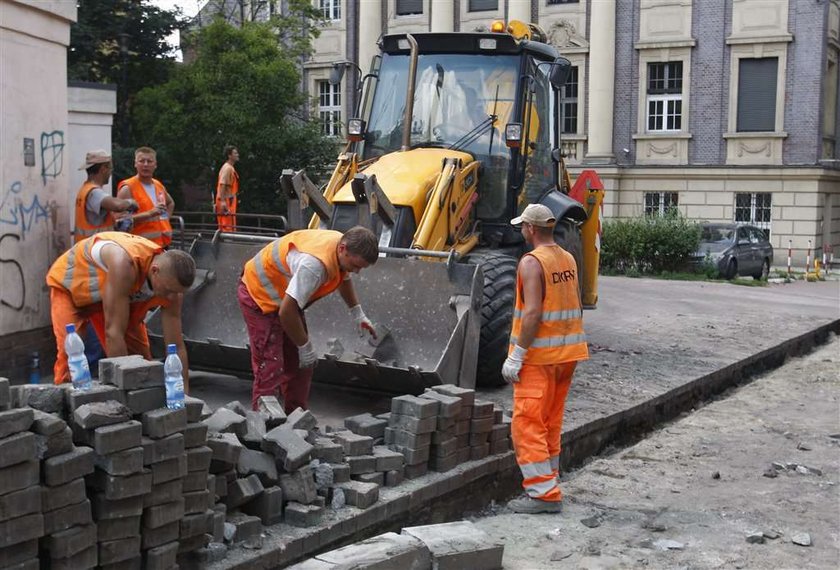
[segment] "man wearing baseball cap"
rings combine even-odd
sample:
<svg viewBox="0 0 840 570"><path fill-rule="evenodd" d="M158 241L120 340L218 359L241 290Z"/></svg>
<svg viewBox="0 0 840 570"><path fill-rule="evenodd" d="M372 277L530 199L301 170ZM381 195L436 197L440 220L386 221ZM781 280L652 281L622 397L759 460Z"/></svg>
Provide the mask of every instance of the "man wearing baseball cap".
<svg viewBox="0 0 840 570"><path fill-rule="evenodd" d="M546 205L530 204L511 223L520 227L524 240L534 248L522 257L518 265L515 307L508 356L503 366L502 375L514 388L514 407L511 428L517 462L521 469L526 497L509 501L508 505L514 512L531 514L560 512L562 508L562 494L558 485L560 442L565 403L577 362L588 359L588 349L583 329L577 267L573 256L555 243L553 236L556 217Z"/></svg>
<svg viewBox="0 0 840 570"><path fill-rule="evenodd" d="M104 231L113 231L115 222L114 213L136 211L138 205L134 200L115 198L102 188L109 182L113 170L111 156L104 150L93 150L86 153L85 160L79 169L87 171L87 179L78 192L75 203L75 217L74 242L78 242L97 233Z"/></svg>

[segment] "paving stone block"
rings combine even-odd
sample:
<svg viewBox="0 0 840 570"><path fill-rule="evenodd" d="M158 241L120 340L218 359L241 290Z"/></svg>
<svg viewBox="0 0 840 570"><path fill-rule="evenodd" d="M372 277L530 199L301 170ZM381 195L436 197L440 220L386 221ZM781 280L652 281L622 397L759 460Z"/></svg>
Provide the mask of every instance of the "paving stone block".
<svg viewBox="0 0 840 570"><path fill-rule="evenodd" d="M180 540L193 537L200 534L202 535L212 530L212 524L213 510L206 510L200 513L187 514L181 519L180 534Z"/></svg>
<svg viewBox="0 0 840 570"><path fill-rule="evenodd" d="M404 477L407 479L412 479L420 477L426 475L428 472L428 463L424 462L419 464L411 465L406 465L404 468Z"/></svg>
<svg viewBox="0 0 840 570"><path fill-rule="evenodd" d="M69 413L73 413L76 409L82 405L95 402L115 401L125 404L125 398L124 392L115 386L103 384L94 380L89 390L77 390L69 389L65 390L65 405Z"/></svg>
<svg viewBox="0 0 840 570"><path fill-rule="evenodd" d="M181 433L186 429L187 423L187 413L185 408L176 409L162 408L149 411L142 414L143 435L156 439L164 438L176 433Z"/></svg>
<svg viewBox="0 0 840 570"><path fill-rule="evenodd" d="M281 474L279 483L286 501L295 501L304 504L309 504L314 500L317 494L317 490L314 471L309 465L291 473Z"/></svg>
<svg viewBox="0 0 840 570"><path fill-rule="evenodd" d="M73 436L72 431L65 423L65 428L56 434L44 435L33 434L35 439L36 455L38 459L45 459L70 452L73 448Z"/></svg>
<svg viewBox="0 0 840 570"><path fill-rule="evenodd" d="M447 395L461 398L462 402L462 406L471 407L473 406L475 399L475 391L472 389L461 388L452 384L441 385L433 386L431 389L439 393Z"/></svg>
<svg viewBox="0 0 840 570"><path fill-rule="evenodd" d="M505 439L510 437L510 424L495 423L490 433L489 440L492 442L501 439Z"/></svg>
<svg viewBox="0 0 840 570"><path fill-rule="evenodd" d="M472 418L473 406L466 406L462 404L461 411L456 418L459 422L460 421L468 420Z"/></svg>
<svg viewBox="0 0 840 570"><path fill-rule="evenodd" d="M260 449L262 440L266 433L266 425L262 414L257 411L248 411L245 416L246 418L246 432L242 439L247 446L253 449Z"/></svg>
<svg viewBox="0 0 840 570"><path fill-rule="evenodd" d="M477 419L490 417L490 418L494 417L495 404L493 402L475 399L473 406L472 418Z"/></svg>
<svg viewBox="0 0 840 570"><path fill-rule="evenodd" d="M37 460L33 460L13 465L0 470L0 495L2 495L38 484L40 473L40 464Z"/></svg>
<svg viewBox="0 0 840 570"><path fill-rule="evenodd" d="M70 452L52 457L47 459L42 462L42 474L45 484L51 486L63 485L75 479L83 477L94 471L94 450L88 447L77 447Z"/></svg>
<svg viewBox="0 0 840 570"><path fill-rule="evenodd" d="M96 453L102 455L106 455L127 449L137 447L141 445L142 424L139 422L131 420L126 422L114 424L97 428L93 431L93 447Z"/></svg>
<svg viewBox="0 0 840 570"><path fill-rule="evenodd" d="M200 422L196 422L192 423L188 423L184 431L183 430L185 448L192 448L206 445L208 437L208 426Z"/></svg>
<svg viewBox="0 0 840 570"><path fill-rule="evenodd" d="M67 558L79 553L95 545L97 541L97 526L93 524L75 526L58 532L43 538L41 542L43 549L49 553L50 558Z"/></svg>
<svg viewBox="0 0 840 570"><path fill-rule="evenodd" d="M471 448L468 446L464 447L460 447L456 453L457 457L458 464L464 463L470 461Z"/></svg>
<svg viewBox="0 0 840 570"><path fill-rule="evenodd" d="M106 498L110 500L124 499L130 497L141 495L151 492L152 480L151 470L145 468L143 472L127 476L118 476L110 475L103 471L96 469L93 474L87 478L88 486L93 488L98 491L104 492Z"/></svg>
<svg viewBox="0 0 840 570"><path fill-rule="evenodd" d="M488 442L489 438L490 432L485 432L481 433L469 433L468 445L471 447L481 445Z"/></svg>
<svg viewBox="0 0 840 570"><path fill-rule="evenodd" d="M149 465L170 459L179 457L185 453L183 434L178 433L159 439L151 439L143 436L140 443L144 450L144 465Z"/></svg>
<svg viewBox="0 0 840 570"><path fill-rule="evenodd" d="M462 406L462 402L461 398L444 394L433 390L427 389L424 393L419 396L421 398L434 400L439 402L438 418L453 419L459 415Z"/></svg>
<svg viewBox="0 0 840 570"><path fill-rule="evenodd" d="M159 387L164 387L164 370L163 363L158 361L149 361L142 359L127 359L114 364L113 376L106 378L120 389L130 391Z"/></svg>
<svg viewBox="0 0 840 570"><path fill-rule="evenodd" d="M208 427L210 433L234 433L238 439L245 435L247 429L246 418L226 408L220 408L203 421Z"/></svg>
<svg viewBox="0 0 840 570"><path fill-rule="evenodd" d="M204 547L194 551L194 559L200 566L205 567L214 563L222 561L226 557L228 548L224 543L218 542L211 542Z"/></svg>
<svg viewBox="0 0 840 570"><path fill-rule="evenodd" d="M349 464L345 463L340 463L336 464L330 464L333 474L333 479L335 483L340 483L350 481L350 468Z"/></svg>
<svg viewBox="0 0 840 570"><path fill-rule="evenodd" d="M277 459L279 464L288 472L292 472L307 463L310 459L313 446L295 433L294 431L286 427L289 424L284 425L273 429L267 433L263 441L263 450L274 455Z"/></svg>
<svg viewBox="0 0 840 570"><path fill-rule="evenodd" d="M430 445L432 441L434 432L418 434L396 428L386 428L384 442L387 444L391 444L414 448L422 448Z"/></svg>
<svg viewBox="0 0 840 570"><path fill-rule="evenodd" d="M28 407L40 410L44 412L63 415L65 411L65 387L48 384L24 384L20 385L10 386L12 405L15 408L23 408Z"/></svg>
<svg viewBox="0 0 840 570"><path fill-rule="evenodd" d="M286 524L298 527L309 527L316 526L320 522L324 509L318 506L302 504L295 502L288 502L285 508L284 519Z"/></svg>
<svg viewBox="0 0 840 570"><path fill-rule="evenodd" d="M380 419L375 417L369 413L362 414L345 418L344 423L345 427L357 435L369 436L375 439L384 437L384 431L388 424L387 420Z"/></svg>
<svg viewBox="0 0 840 570"><path fill-rule="evenodd" d="M455 521L457 522L403 528L401 534L414 537L422 542L431 551L433 567L442 570L460 570L466 568L473 570L494 570L502 567L504 545L496 542L485 532L468 521Z"/></svg>
<svg viewBox="0 0 840 570"><path fill-rule="evenodd" d="M453 451L451 454L444 456L438 456L434 455L430 457L429 464L429 468L434 471L441 472L449 471L458 465L458 459L457 452Z"/></svg>
<svg viewBox="0 0 840 570"><path fill-rule="evenodd" d="M187 493L188 492L202 491L208 489L207 483L208 479L207 474L201 471L196 471L191 473L189 472L181 479L182 483L183 492ZM227 482L223 477L222 482L225 487L225 493Z"/></svg>
<svg viewBox="0 0 840 570"><path fill-rule="evenodd" d="M470 422L470 433L479 433L490 432L493 427L493 418L491 414L490 416L482 418L473 418Z"/></svg>
<svg viewBox="0 0 840 570"><path fill-rule="evenodd" d="M282 405L275 396L261 396L257 402L258 410L266 415L266 425L267 429L272 429L286 422L287 418Z"/></svg>
<svg viewBox="0 0 840 570"><path fill-rule="evenodd" d="M384 486L389 487L393 487L397 486L403 482L404 478L404 468L401 468L397 470L392 470L385 472Z"/></svg>
<svg viewBox="0 0 840 570"><path fill-rule="evenodd" d="M258 538L262 531L262 525L260 520L257 516L246 515L239 513L228 515L227 522L235 527L233 542L242 542Z"/></svg>
<svg viewBox="0 0 840 570"><path fill-rule="evenodd" d="M270 486L275 484L278 479L278 474L275 459L273 455L267 453L246 448L242 450L237 467L237 472L241 477L245 477L251 474L257 474L264 486Z"/></svg>
<svg viewBox="0 0 840 570"><path fill-rule="evenodd" d="M457 442L457 438L453 437L448 440L443 441L436 445L431 445L431 457L437 456L438 457L444 457L456 452L458 448Z"/></svg>
<svg viewBox="0 0 840 570"><path fill-rule="evenodd" d="M327 437L319 437L315 439L314 446L312 453L312 458L328 463L338 463L343 461L344 457L344 451L342 445Z"/></svg>
<svg viewBox="0 0 840 570"><path fill-rule="evenodd" d="M490 447L489 443L485 443L478 445L474 446L470 446L470 460L477 460L482 459L488 456Z"/></svg>
<svg viewBox="0 0 840 570"><path fill-rule="evenodd" d="M360 455L358 456L347 456L346 461L350 467L350 472L351 476L367 473L371 473L376 471L376 457L372 455Z"/></svg>
<svg viewBox="0 0 840 570"><path fill-rule="evenodd" d="M17 543L7 547L0 548L0 568L9 568L32 559L37 559L39 539L32 539L23 542Z"/></svg>
<svg viewBox="0 0 840 570"><path fill-rule="evenodd" d="M226 505L223 503L217 503L213 508L213 531L212 529L213 540L217 542L224 542L224 530L226 518Z"/></svg>
<svg viewBox="0 0 840 570"><path fill-rule="evenodd" d="M30 432L20 432L0 439L0 468L31 460L36 457L36 440L35 435Z"/></svg>
<svg viewBox="0 0 840 570"><path fill-rule="evenodd" d="M130 390L126 392L126 404L134 415L139 415L149 411L166 407L165 388L161 387L155 387L153 388L145 388L134 390Z"/></svg>
<svg viewBox="0 0 840 570"><path fill-rule="evenodd" d="M41 510L44 512L52 511L70 505L80 503L86 498L85 481L80 478L71 481L62 485L52 487L46 486L40 487L40 496Z"/></svg>
<svg viewBox="0 0 840 570"><path fill-rule="evenodd" d="M289 414L284 425L286 427L290 429L300 429L308 431L313 430L317 424L317 420L313 414L309 411L298 408Z"/></svg>
<svg viewBox="0 0 840 570"><path fill-rule="evenodd" d="M432 568L431 556L428 548L419 540L413 537L389 532L351 545L318 555L315 559L348 568Z"/></svg>
<svg viewBox="0 0 840 570"><path fill-rule="evenodd" d="M240 455L244 447L238 438L234 433L210 433L207 440L207 445L212 451L212 460L220 465L218 467L229 466L221 470L227 470L237 465L239 460Z"/></svg>
<svg viewBox="0 0 840 570"><path fill-rule="evenodd" d="M237 479L232 483L228 485L227 494L225 501L229 509L238 507L252 500L258 496L263 492L264 488L257 475L251 475L246 478L241 479Z"/></svg>
<svg viewBox="0 0 840 570"><path fill-rule="evenodd" d="M202 446L189 449L185 452L187 459L187 468L188 472L201 471L205 472L209 471L213 453L212 449L206 446Z"/></svg>
<svg viewBox="0 0 840 570"><path fill-rule="evenodd" d="M243 417L245 417L248 410L239 400L232 400L221 406L234 412Z"/></svg>
<svg viewBox="0 0 840 570"><path fill-rule="evenodd" d="M415 465L427 462L430 456L430 446L419 448L413 448L397 445L390 445L389 448L400 453L404 456L406 465Z"/></svg>
<svg viewBox="0 0 840 570"><path fill-rule="evenodd" d="M144 570L142 564L142 555L138 554L132 558L109 564L100 564L97 568L100 570Z"/></svg>
<svg viewBox="0 0 840 570"><path fill-rule="evenodd" d="M223 475L216 474L214 479L215 489L215 495L218 497L225 497L227 496L229 480Z"/></svg>
<svg viewBox="0 0 840 570"><path fill-rule="evenodd" d="M76 525L85 525L93 522L91 511L91 504L89 500L85 499L84 501L73 505L69 505L44 514L43 535L50 535L62 530L64 530Z"/></svg>
<svg viewBox="0 0 840 570"><path fill-rule="evenodd" d="M80 427L86 430L93 429L103 426L115 424L127 421L131 419L131 411L123 404L117 401L109 400L110 401L88 403L77 407L73 413L73 421Z"/></svg>
<svg viewBox="0 0 840 570"><path fill-rule="evenodd" d="M139 446L107 455L94 454L94 463L95 467L100 469L111 475L117 475L121 476L130 475L142 471L144 455L142 447Z"/></svg>
<svg viewBox="0 0 840 570"><path fill-rule="evenodd" d="M471 435L469 432L456 436L456 446L459 450L463 448L469 448Z"/></svg>
<svg viewBox="0 0 840 570"><path fill-rule="evenodd" d="M98 546L94 545L75 555L67 558L55 559L51 560L49 566L50 570L86 570L96 567L98 563Z"/></svg>
<svg viewBox="0 0 840 570"><path fill-rule="evenodd" d="M353 480L336 485L336 487L342 489L345 495L346 504L354 506L363 509L367 508L376 502L379 497L379 485L374 483L367 483Z"/></svg>
<svg viewBox="0 0 840 570"><path fill-rule="evenodd" d="M470 433L471 422L472 421L468 419L457 422L455 428L455 432L456 436L459 436Z"/></svg>
<svg viewBox="0 0 840 570"><path fill-rule="evenodd" d="M174 521L178 521L184 517L184 500L183 498L163 504L144 508L143 515L143 528L157 528L170 523Z"/></svg>
<svg viewBox="0 0 840 570"><path fill-rule="evenodd" d="M384 472L392 470L400 470L404 464L404 456L399 452L392 450L385 446L374 446L373 451L373 455L375 458L375 470Z"/></svg>
<svg viewBox="0 0 840 570"><path fill-rule="evenodd" d="M281 487L274 486L272 487L266 487L261 495L248 503L242 506L242 510L247 514L258 517L264 525L268 526L280 523L282 521L283 511L284 495Z"/></svg>
<svg viewBox="0 0 840 570"><path fill-rule="evenodd" d="M98 553L100 565L112 564L135 558L140 554L141 536L135 536L117 540L102 542L99 543L99 549Z"/></svg>
<svg viewBox="0 0 840 570"><path fill-rule="evenodd" d="M170 570L175 566L178 549L178 543L176 541L154 547L144 551L143 556L143 568L147 570Z"/></svg>
<svg viewBox="0 0 840 570"><path fill-rule="evenodd" d="M393 414L399 414L409 416L418 419L422 419L437 416L439 411L440 403L434 400L428 399L424 399L411 395L405 395L392 398L391 403L391 414L392 412L391 422L393 422Z"/></svg>
<svg viewBox="0 0 840 570"><path fill-rule="evenodd" d="M41 486L33 486L0 496L0 521L4 521L20 517L29 514L42 512Z"/></svg>
<svg viewBox="0 0 840 570"><path fill-rule="evenodd" d="M0 410L6 410L10 408L11 404L11 400L10 383L7 378L0 377Z"/></svg>
<svg viewBox="0 0 840 570"><path fill-rule="evenodd" d="M449 418L444 418L439 416L437 421L436 428L436 433L441 432L450 432L454 435L456 423L459 421L457 417Z"/></svg>
<svg viewBox="0 0 840 570"><path fill-rule="evenodd" d="M369 436L361 435L356 434L347 430L334 433L334 440L341 445L345 455L348 456L371 455L373 447L373 438Z"/></svg>
<svg viewBox="0 0 840 570"><path fill-rule="evenodd" d="M358 481L368 483L374 483L380 486L380 487L384 486L384 472L374 472L370 473L364 473L356 475L352 475L352 479Z"/></svg>
<svg viewBox="0 0 840 570"><path fill-rule="evenodd" d="M62 432L68 427L66 422L61 417L38 410L32 410L33 414L33 421L28 429L38 435L47 436L54 435Z"/></svg>
<svg viewBox="0 0 840 570"><path fill-rule="evenodd" d="M181 498L183 493L182 482L180 479L174 479L169 481L152 486L151 491L143 496L143 504L144 508L166 504Z"/></svg>
<svg viewBox="0 0 840 570"><path fill-rule="evenodd" d="M188 563L185 555L205 547L208 543L210 539L209 535L203 534L199 534L189 538L183 538L179 540L178 556L180 561L178 565L180 569L180 565ZM261 540L259 545L261 548Z"/></svg>
<svg viewBox="0 0 840 570"><path fill-rule="evenodd" d="M176 479L183 479L187 474L187 459L186 455L180 455L174 458L151 464L149 467L152 473L152 484L156 485Z"/></svg>
<svg viewBox="0 0 840 570"><path fill-rule="evenodd" d="M193 514L202 513L211 508L213 504L213 496L210 491L205 489L206 490L183 493L185 514Z"/></svg>
<svg viewBox="0 0 840 570"><path fill-rule="evenodd" d="M494 455L504 453L512 449L510 439L504 438L506 439L500 439L490 442L489 454Z"/></svg>
<svg viewBox="0 0 840 570"><path fill-rule="evenodd" d="M27 541L44 535L44 516L40 513L32 513L23 516L0 522L0 548L6 548L18 543Z"/></svg>
<svg viewBox="0 0 840 570"><path fill-rule="evenodd" d="M206 405L204 401L198 398L193 397L189 395L185 395L184 401L185 403L185 408L187 412L187 419L188 423L199 423L202 419L202 411Z"/></svg>
<svg viewBox="0 0 840 570"><path fill-rule="evenodd" d="M177 544L180 532L180 522L176 521L157 528L149 529L144 528L142 534L141 549L146 550L161 546L174 541Z"/></svg>
<svg viewBox="0 0 840 570"><path fill-rule="evenodd" d="M98 364L99 372L98 376L101 383L110 384L114 384L114 378L117 366L127 362L135 361L139 360L143 362L144 358L140 355L128 355L126 356L106 358L100 359Z"/></svg>
<svg viewBox="0 0 840 570"><path fill-rule="evenodd" d="M398 429L416 434L426 434L435 431L437 423L436 415L420 419L412 416L392 412L389 421L389 428ZM425 401L433 402L431 399Z"/></svg>
<svg viewBox="0 0 840 570"><path fill-rule="evenodd" d="M0 412L0 437L6 438L10 435L29 430L34 420L34 410L28 409L14 409Z"/></svg>
<svg viewBox="0 0 840 570"><path fill-rule="evenodd" d="M143 495L139 495L122 499L111 500L106 497L105 493L92 493L91 497L92 509L95 520L99 521L106 520L138 517L142 515L144 498Z"/></svg>
<svg viewBox="0 0 840 570"><path fill-rule="evenodd" d="M139 537L141 533L141 516L128 517L109 519L97 520L96 527L96 536L98 541L103 542L137 536Z"/></svg>

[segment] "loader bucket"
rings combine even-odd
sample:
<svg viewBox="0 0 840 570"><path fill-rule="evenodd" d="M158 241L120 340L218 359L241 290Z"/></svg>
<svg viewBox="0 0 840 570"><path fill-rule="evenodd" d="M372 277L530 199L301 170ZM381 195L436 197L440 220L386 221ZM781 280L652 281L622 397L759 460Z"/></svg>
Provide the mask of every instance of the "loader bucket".
<svg viewBox="0 0 840 570"><path fill-rule="evenodd" d="M474 387L478 348L483 277L479 268L473 264L424 261L417 259L382 257L375 264L352 277L358 297L367 315L381 332L389 330L377 346L358 336L348 309L337 292L320 300L305 311L312 344L320 357L314 376L316 382L394 393L421 393L425 387L442 383L451 383L470 388ZM185 297L181 320L191 368L219 371L246 377L251 377L249 341L236 296L242 265L268 243L261 238L238 235L234 237L222 237L216 241L198 239L191 250L199 269L196 282ZM156 350L162 351L162 332L159 313L152 313L147 322L150 337Z"/></svg>

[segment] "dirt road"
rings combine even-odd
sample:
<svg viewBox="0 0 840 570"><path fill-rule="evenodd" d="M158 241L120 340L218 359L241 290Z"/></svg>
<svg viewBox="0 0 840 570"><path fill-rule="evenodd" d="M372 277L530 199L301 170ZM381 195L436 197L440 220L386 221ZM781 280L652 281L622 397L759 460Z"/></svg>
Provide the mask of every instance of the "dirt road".
<svg viewBox="0 0 840 570"><path fill-rule="evenodd" d="M840 561L840 339L832 337L831 341L805 357L798 358L657 431L636 445L596 458L578 470L564 475L561 485L566 497L564 513L557 515L517 515L499 505L473 521L505 545L505 570L561 568L838 568Z"/></svg>

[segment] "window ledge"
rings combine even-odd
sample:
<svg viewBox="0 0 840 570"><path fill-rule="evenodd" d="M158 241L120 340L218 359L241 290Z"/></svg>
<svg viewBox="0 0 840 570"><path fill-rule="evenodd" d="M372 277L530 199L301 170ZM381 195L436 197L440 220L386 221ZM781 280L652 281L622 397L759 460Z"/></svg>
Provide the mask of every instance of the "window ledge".
<svg viewBox="0 0 840 570"><path fill-rule="evenodd" d="M692 47L696 47L696 40L692 39L682 39L678 40L668 40L658 41L638 42L633 46L637 50L652 49L671 48Z"/></svg>
<svg viewBox="0 0 840 570"><path fill-rule="evenodd" d="M779 34L777 35L755 36L731 36L726 39L726 45L749 44L787 43L793 42L793 36L790 34Z"/></svg>
<svg viewBox="0 0 840 570"><path fill-rule="evenodd" d="M564 141L583 141L587 140L587 135L582 133L560 133L560 139L561 143Z"/></svg>
<svg viewBox="0 0 840 570"><path fill-rule="evenodd" d="M722 135L724 139L765 139L769 138L778 139L784 139L788 137L788 132L727 132Z"/></svg>
<svg viewBox="0 0 840 570"><path fill-rule="evenodd" d="M631 139L638 140L674 139L691 139L693 135L687 132L665 132L633 134Z"/></svg>

